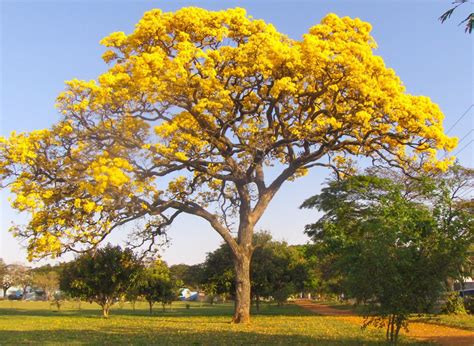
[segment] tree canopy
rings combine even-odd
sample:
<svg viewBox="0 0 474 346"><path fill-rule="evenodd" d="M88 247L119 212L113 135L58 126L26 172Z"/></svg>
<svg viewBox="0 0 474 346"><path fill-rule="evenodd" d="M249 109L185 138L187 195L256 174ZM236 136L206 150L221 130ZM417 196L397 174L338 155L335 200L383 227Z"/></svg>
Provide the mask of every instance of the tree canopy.
<svg viewBox="0 0 474 346"><path fill-rule="evenodd" d="M220 201L221 217L228 216L235 207L248 208L252 197L258 201L252 209L252 223L258 220L276 188L285 180L298 176L324 156L330 153L333 164L340 163L346 154L360 154L402 165L423 153L429 153L430 161L442 166L444 161L435 161L436 149L451 149L456 142L443 134L441 110L426 97L407 94L399 78L371 51L377 46L370 35L371 25L360 20L330 14L298 41L278 32L271 24L248 17L243 9L212 12L196 8L184 8L172 14L153 9L146 13L130 35L117 31L101 41L109 49L103 59L112 66L95 81L72 80L66 83L67 89L58 97L57 106L63 117L53 128L12 135L0 141L0 171L3 182L11 181L11 191L17 195L12 207L32 213L30 224L16 231L19 235L28 238L30 255L57 254L81 244L96 244L116 227L133 219L148 218L149 228L171 220L172 215L164 219L164 211L175 210L207 218L226 239L229 235L224 223L203 207ZM266 183L263 168L276 162L283 164L282 172L274 182ZM249 187L256 184L258 192Z"/></svg>
<svg viewBox="0 0 474 346"><path fill-rule="evenodd" d="M447 177L438 177L433 181L419 181L407 191L405 186L392 180L375 176L357 176L340 181L332 181L320 194L305 201L304 207L320 209L324 214L316 223L307 226L307 232L320 247L320 255L332 259L333 275L339 278L342 288L347 295L365 304L367 322L387 327L387 337L392 341L396 340L400 328L407 325L409 313L429 312L446 288L446 282L449 278L463 280L463 265L467 260L469 246L474 239L474 220L471 208L457 200L459 181L466 185L466 180L454 178L469 177L468 183L472 184L472 171L455 167Z"/></svg>
<svg viewBox="0 0 474 346"><path fill-rule="evenodd" d="M130 249L122 249L118 246L107 245L106 247L100 248L93 253L87 253L83 254L74 260L65 264L60 275L60 289L71 296L95 302L102 307L104 317L108 317L110 308L120 296L125 294L128 288L133 285L142 268L140 261Z"/></svg>
<svg viewBox="0 0 474 346"><path fill-rule="evenodd" d="M32 283L35 287L40 288L45 292L47 299L50 299L59 288L59 274L55 271L51 271L47 273L38 272L40 273L34 273L28 284Z"/></svg>
<svg viewBox="0 0 474 346"><path fill-rule="evenodd" d="M165 262L160 260L154 260L143 268L134 284L131 287L133 291L137 291L139 295L143 297L148 302L150 314L152 313L152 308L155 302L161 302L164 310L166 304L171 304L175 298L176 300L178 288L176 284L177 283L175 279L171 277L170 270Z"/></svg>
<svg viewBox="0 0 474 346"><path fill-rule="evenodd" d="M313 278L312 268L301 247L289 246L286 242L273 240L271 234L263 231L255 233L253 244L255 248L251 262L250 278L251 284L251 295L255 302L258 311L261 298L274 298L279 304L285 302L290 295L313 288L312 282ZM231 295L235 288L235 271L232 261L231 250L227 244L223 243L219 248L208 254L203 265L203 283L207 289L206 293L211 293L224 295Z"/></svg>
<svg viewBox="0 0 474 346"><path fill-rule="evenodd" d="M27 240L30 259L98 246L115 229L131 223L140 224L135 235L136 245L152 249L168 226L183 212L205 219L223 238L232 250L238 279L236 309L248 318L250 293L249 272L254 227L283 183L306 174L312 167L329 167L341 174L351 173L351 156L367 156L376 164L387 164L405 169L410 166L426 169L445 169L452 158L436 159L437 150L455 148L456 140L445 135L442 127L443 113L428 97L409 95L393 69L386 67L382 58L373 54L376 44L370 33L371 25L360 20L329 14L297 41L278 31L274 26L247 15L244 9L238 8L215 12L192 7L167 14L158 9L146 12L132 33L114 32L100 42L109 48L102 57L111 67L94 81L70 80L56 101L61 118L52 128L0 137L0 181L14 193L13 208L30 213L29 224L13 228L16 235ZM242 320L237 313L233 320Z"/></svg>

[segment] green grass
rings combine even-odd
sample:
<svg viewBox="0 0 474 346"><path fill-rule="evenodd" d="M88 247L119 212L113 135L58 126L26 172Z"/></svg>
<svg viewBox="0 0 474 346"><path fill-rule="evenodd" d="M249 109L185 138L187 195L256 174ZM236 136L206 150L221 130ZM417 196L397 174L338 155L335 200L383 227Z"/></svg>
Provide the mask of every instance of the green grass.
<svg viewBox="0 0 474 346"><path fill-rule="evenodd" d="M327 305L336 309L343 310L353 310L355 309L354 305L344 301L327 300L323 300L317 301L318 300L313 300L314 303L318 304Z"/></svg>
<svg viewBox="0 0 474 346"><path fill-rule="evenodd" d="M354 305L346 301L325 300L327 301L313 301L317 304L320 304L327 305L333 308L340 310L347 310L355 312L357 314L363 314L363 307L359 305Z"/></svg>
<svg viewBox="0 0 474 346"><path fill-rule="evenodd" d="M445 315L442 314L438 315L431 315L413 316L411 319L412 322L421 322L440 325L474 331L474 315ZM351 310L357 313L361 314L363 310L361 306L355 306L345 302L328 301L318 302L316 300L316 303L328 305L336 309L343 310Z"/></svg>
<svg viewBox="0 0 474 346"><path fill-rule="evenodd" d="M191 303L191 309L186 309L184 303L176 302L165 312L161 312L161 306L157 306L152 316L148 315L147 304L139 303L135 312L128 303L121 307L115 306L109 319L102 318L98 306L94 304L82 303L79 311L76 303L66 302L58 313L47 302L17 302L0 301L0 344L135 344L139 345L160 344L214 344L218 345L227 344L237 345L246 344L266 344L371 345L384 344L384 333L380 330L361 330L360 326L332 317L314 315L291 304L281 307L264 304L258 314L254 313L251 325L231 325L232 303L201 307L199 303ZM400 341L405 344L416 343L405 338Z"/></svg>
<svg viewBox="0 0 474 346"><path fill-rule="evenodd" d="M467 330L474 331L474 315L427 315L420 317L416 317L412 320L421 322L434 324L441 325L463 329Z"/></svg>

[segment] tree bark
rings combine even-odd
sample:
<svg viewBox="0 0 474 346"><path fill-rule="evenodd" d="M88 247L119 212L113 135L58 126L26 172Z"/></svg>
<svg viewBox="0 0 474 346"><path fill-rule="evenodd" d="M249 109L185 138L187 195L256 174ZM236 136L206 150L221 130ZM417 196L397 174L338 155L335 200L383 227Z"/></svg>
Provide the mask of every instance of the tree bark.
<svg viewBox="0 0 474 346"><path fill-rule="evenodd" d="M104 318L108 318L109 314L110 306L107 302L104 306L103 304L102 310L103 308L103 316Z"/></svg>
<svg viewBox="0 0 474 346"><path fill-rule="evenodd" d="M251 255L243 254L239 255L234 255L234 264L236 275L236 286L235 305L235 309L233 319L234 323L250 323L250 309L251 295L250 272L250 259Z"/></svg>
<svg viewBox="0 0 474 346"><path fill-rule="evenodd" d="M394 340L395 345L398 341L399 332L401 328L401 324L399 324L397 323L395 331Z"/></svg>
<svg viewBox="0 0 474 346"><path fill-rule="evenodd" d="M387 325L386 334L386 338L387 342L390 341L390 331L392 319L392 317L393 316L389 315Z"/></svg>
<svg viewBox="0 0 474 346"><path fill-rule="evenodd" d="M110 309L113 304L113 298L103 297L99 301L95 301L102 307L103 316L104 318L108 318Z"/></svg>
<svg viewBox="0 0 474 346"><path fill-rule="evenodd" d="M395 319L395 315L392 315L390 334L390 340L393 344L394 338L394 331Z"/></svg>

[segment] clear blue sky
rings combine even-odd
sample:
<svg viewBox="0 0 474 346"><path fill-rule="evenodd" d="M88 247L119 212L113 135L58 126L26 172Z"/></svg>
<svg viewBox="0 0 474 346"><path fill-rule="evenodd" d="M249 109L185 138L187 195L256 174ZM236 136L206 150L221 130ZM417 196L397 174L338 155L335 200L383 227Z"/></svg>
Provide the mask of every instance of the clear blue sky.
<svg viewBox="0 0 474 346"><path fill-rule="evenodd" d="M54 108L55 98L62 89L64 81L74 78L94 79L107 68L100 58L104 50L99 44L100 39L114 31L130 32L146 10L158 8L168 11L191 5L212 9L222 9L236 6L246 8L249 14L272 23L281 31L297 39L329 12L344 16L358 17L373 24L373 34L379 46L376 54L382 56L388 66L395 69L410 93L427 95L440 105L446 116L445 125L448 129L473 102L473 36L468 35L457 25L472 8L459 8L450 21L441 26L437 19L451 4L451 0L345 1L330 0L322 1L259 0L247 1L53 1L0 1L1 31L0 135L8 135L12 130L25 131L48 127L60 118ZM315 220L315 212L301 211L297 207L306 198L318 191L327 174L325 170L316 170L294 183L286 183L257 227L270 230L276 238L286 240L291 243L303 243L308 240L303 233L304 225ZM190 216L179 221L170 229L171 247L164 252L164 259L171 263L196 263L204 260L205 254L218 246L221 238L205 223ZM26 219L9 208L7 191L0 194L0 256L8 262L18 261L25 262L25 252L7 231L12 222L21 223ZM449 133L461 138L473 128L474 108ZM473 167L473 142L460 155L461 164ZM459 148L470 142L474 137L472 131ZM117 234L112 239L118 242L124 235Z"/></svg>

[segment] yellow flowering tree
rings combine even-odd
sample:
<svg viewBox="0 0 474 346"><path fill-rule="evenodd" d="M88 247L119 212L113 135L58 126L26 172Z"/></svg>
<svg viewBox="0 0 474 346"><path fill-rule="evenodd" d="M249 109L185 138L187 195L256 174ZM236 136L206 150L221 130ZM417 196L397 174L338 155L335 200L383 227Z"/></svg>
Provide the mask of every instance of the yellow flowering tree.
<svg viewBox="0 0 474 346"><path fill-rule="evenodd" d="M17 236L27 239L30 258L81 250L96 246L115 229L143 219L143 228L136 234L144 244L153 244L166 227L182 214L191 214L207 220L229 245L233 253L236 273L236 305L234 319L236 323L249 321L250 295L249 265L253 250L252 241L254 227L283 183L298 178L314 167L329 167L339 173L350 173L351 157L368 156L376 164L387 164L401 168L444 169L452 161L436 159L437 149L452 150L457 142L444 134L442 124L443 114L428 97L407 95L400 80L372 50L377 46L370 35L371 25L360 20L329 14L298 41L277 31L273 25L252 18L239 8L216 12L195 8L184 8L173 13L154 10L145 13L131 34L114 32L101 42L110 49L102 57L111 67L95 81L71 80L56 101L62 119L50 129L12 135L0 140L0 174L4 186L8 185L14 195L13 207L31 214L29 224L12 230Z"/></svg>

